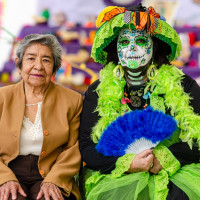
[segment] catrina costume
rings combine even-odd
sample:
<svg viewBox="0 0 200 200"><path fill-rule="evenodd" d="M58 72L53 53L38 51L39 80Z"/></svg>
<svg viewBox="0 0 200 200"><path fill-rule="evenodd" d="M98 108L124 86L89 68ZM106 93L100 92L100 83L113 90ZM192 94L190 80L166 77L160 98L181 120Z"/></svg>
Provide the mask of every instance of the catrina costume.
<svg viewBox="0 0 200 200"><path fill-rule="evenodd" d="M200 155L199 151L200 145L200 88L194 80L172 65L164 64L158 67L155 63L149 66L147 73L148 80L142 88L129 89L127 85L122 67L111 62L107 62L107 53L105 50L119 34L120 30L125 28L134 29L141 31L145 29L152 37L155 37L171 47L171 51L167 58L170 62L180 55L181 45L179 37L175 30L171 26L166 23L160 15L156 13L152 7L147 10L138 11L138 10L115 7L106 7L99 15L97 19L97 26L99 28L96 34L91 54L95 61L105 65L100 72L100 79L92 84L86 92L81 120L79 142L83 160L86 164L80 174L80 180L79 185L82 192L83 199L92 200L111 200L115 199L120 200L124 199L129 200L185 200L187 199L196 200L200 199ZM156 175L148 172L126 173L136 154L152 146L154 147L153 152L156 157L162 166L162 170Z"/></svg>

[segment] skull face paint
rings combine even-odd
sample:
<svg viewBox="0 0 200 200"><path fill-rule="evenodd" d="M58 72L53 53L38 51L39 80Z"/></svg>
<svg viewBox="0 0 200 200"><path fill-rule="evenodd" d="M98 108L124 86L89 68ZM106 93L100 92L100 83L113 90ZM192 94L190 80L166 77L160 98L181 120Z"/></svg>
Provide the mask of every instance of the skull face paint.
<svg viewBox="0 0 200 200"><path fill-rule="evenodd" d="M152 57L153 51L153 42L151 38L147 32L146 31L142 31L134 30L132 32L127 28L122 30L119 34L117 42L117 51L119 60L122 66L127 67L130 69L137 69L138 67L145 66L148 64Z"/></svg>

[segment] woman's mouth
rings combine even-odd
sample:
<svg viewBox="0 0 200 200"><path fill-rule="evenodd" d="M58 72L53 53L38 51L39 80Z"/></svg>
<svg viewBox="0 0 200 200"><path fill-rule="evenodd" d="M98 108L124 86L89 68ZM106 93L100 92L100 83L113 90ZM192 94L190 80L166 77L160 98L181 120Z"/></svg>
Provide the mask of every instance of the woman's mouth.
<svg viewBox="0 0 200 200"><path fill-rule="evenodd" d="M129 56L127 57L125 58L127 59L129 59L136 60L140 59L144 56Z"/></svg>
<svg viewBox="0 0 200 200"><path fill-rule="evenodd" d="M39 77L45 77L41 74L31 74L32 76Z"/></svg>

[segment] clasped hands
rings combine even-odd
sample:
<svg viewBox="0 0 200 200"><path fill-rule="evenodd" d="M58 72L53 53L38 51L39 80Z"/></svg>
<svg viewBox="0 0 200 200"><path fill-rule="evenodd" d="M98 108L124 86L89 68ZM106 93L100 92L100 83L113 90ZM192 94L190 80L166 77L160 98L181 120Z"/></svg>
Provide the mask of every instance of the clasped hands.
<svg viewBox="0 0 200 200"><path fill-rule="evenodd" d="M0 200L8 200L10 195L11 195L12 200L18 199L17 198L18 192L21 196L25 197L27 196L24 191L20 185L17 181L9 181L0 186ZM45 200L50 200L51 198L54 200L64 200L64 199L60 190L55 184L51 183L43 183L38 194L37 199L38 200L42 198L44 195Z"/></svg>
<svg viewBox="0 0 200 200"><path fill-rule="evenodd" d="M160 163L153 153L153 150L149 149L147 150L145 150L138 154L136 154L132 162L128 171L128 173L135 172L135 173L140 172L148 172L148 171L154 174L158 174L162 169L162 167Z"/></svg>

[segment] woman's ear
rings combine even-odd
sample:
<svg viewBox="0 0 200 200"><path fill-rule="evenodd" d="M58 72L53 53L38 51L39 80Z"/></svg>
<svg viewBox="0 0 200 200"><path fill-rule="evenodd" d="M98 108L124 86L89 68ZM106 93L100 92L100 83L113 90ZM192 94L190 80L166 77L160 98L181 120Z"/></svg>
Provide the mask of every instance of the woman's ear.
<svg viewBox="0 0 200 200"><path fill-rule="evenodd" d="M54 78L56 74L56 73L55 71L52 75Z"/></svg>
<svg viewBox="0 0 200 200"><path fill-rule="evenodd" d="M55 71L52 75L51 80L52 81L54 82L55 81L55 77L56 73Z"/></svg>
<svg viewBox="0 0 200 200"><path fill-rule="evenodd" d="M17 56L15 59L15 63L16 65L19 59Z"/></svg>
<svg viewBox="0 0 200 200"><path fill-rule="evenodd" d="M21 74L21 69L17 66L17 70L19 74L20 76ZM15 64L17 65L17 63L19 60L19 58L17 56L15 59Z"/></svg>
<svg viewBox="0 0 200 200"><path fill-rule="evenodd" d="M18 70L19 75L21 75L21 69L17 67L17 72Z"/></svg>

